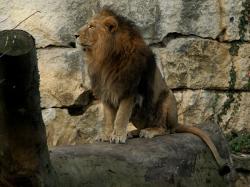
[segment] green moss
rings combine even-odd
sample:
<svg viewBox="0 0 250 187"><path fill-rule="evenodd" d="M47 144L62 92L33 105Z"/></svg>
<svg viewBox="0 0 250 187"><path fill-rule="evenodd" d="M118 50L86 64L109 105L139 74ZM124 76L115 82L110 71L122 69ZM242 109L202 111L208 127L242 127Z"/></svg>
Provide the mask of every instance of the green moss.
<svg viewBox="0 0 250 187"><path fill-rule="evenodd" d="M227 95L227 99L224 103L222 107L221 111L218 115L217 117L218 121L218 123L221 123L222 121L222 116L226 115L228 110L230 109L231 105L234 101L235 99L233 95L233 93L228 92Z"/></svg>
<svg viewBox="0 0 250 187"><path fill-rule="evenodd" d="M229 144L231 151L236 153L237 152L246 153L250 153L250 133L244 132L239 134L233 133L226 136L228 141L229 141Z"/></svg>
<svg viewBox="0 0 250 187"><path fill-rule="evenodd" d="M231 47L229 48L229 52L231 56L238 56L238 52L240 47L240 43L242 42L236 41L232 42L231 43Z"/></svg>
<svg viewBox="0 0 250 187"><path fill-rule="evenodd" d="M250 90L250 78L249 78L247 83L245 84L243 88L247 90Z"/></svg>
<svg viewBox="0 0 250 187"><path fill-rule="evenodd" d="M243 89L248 90L250 90L250 67L248 70L248 76L247 74L248 78L248 82L243 86Z"/></svg>
<svg viewBox="0 0 250 187"><path fill-rule="evenodd" d="M240 39L242 41L244 41L245 37L245 34L247 30L247 28L246 28L249 23L250 8L250 4L248 0L244 0L246 1L242 1L242 7L244 8L241 12L241 17L239 19L239 26L238 24Z"/></svg>
<svg viewBox="0 0 250 187"><path fill-rule="evenodd" d="M234 103L232 111L231 116L227 122L226 121L225 127L226 129L231 119L231 117L235 116L239 109L241 98L241 94L238 94L236 98L235 97L235 92L234 92L236 81L236 73L234 64L232 62L232 65L229 73L229 77L230 77L228 82L229 86L229 91L227 93L227 99L224 103L221 111L218 115L217 118L219 123L222 122L222 116L226 115L228 110L229 110L233 103Z"/></svg>
<svg viewBox="0 0 250 187"><path fill-rule="evenodd" d="M232 64L229 74L230 78L229 81L229 90L233 90L235 88L236 80L236 73L234 64Z"/></svg>
<svg viewBox="0 0 250 187"><path fill-rule="evenodd" d="M218 115L217 114L218 123L222 122L222 116L226 115L228 110L229 110L232 104L235 100L234 95L234 91L236 80L236 73L234 64L232 62L232 64L229 74L229 82L228 80L229 86L229 91L227 93L227 99L224 103L222 107L222 109Z"/></svg>
<svg viewBox="0 0 250 187"><path fill-rule="evenodd" d="M241 14L241 15L239 19L239 24L238 24L240 40L238 41L231 42L231 47L229 49L229 53L233 56L237 56L240 45L244 42L245 38L245 34L247 31L247 25L249 24L250 10L250 4L248 0L246 0L242 2L243 11L242 9Z"/></svg>
<svg viewBox="0 0 250 187"><path fill-rule="evenodd" d="M234 92L236 81L236 73L234 65L232 61L232 65L229 73L229 77L230 77L228 82L229 86L229 90L227 93L227 99L224 103L220 112L217 116L218 122L222 122L222 116L226 115L232 104L233 103L234 103L233 108L233 112L232 110L231 116L235 116L235 115L239 108L241 99L241 94L238 94L236 99L234 96ZM239 19L239 26L238 24L240 39L241 40L237 41L231 42L231 47L229 48L229 52L231 56L238 56L238 52L241 44L244 42L245 38L245 34L247 30L247 25L249 24L250 10L250 4L248 0L242 2L243 11L242 9L241 14L241 15ZM250 77L249 75L248 82L244 85L243 89L250 90ZM230 117L229 120L225 123L225 129L229 123L231 119Z"/></svg>

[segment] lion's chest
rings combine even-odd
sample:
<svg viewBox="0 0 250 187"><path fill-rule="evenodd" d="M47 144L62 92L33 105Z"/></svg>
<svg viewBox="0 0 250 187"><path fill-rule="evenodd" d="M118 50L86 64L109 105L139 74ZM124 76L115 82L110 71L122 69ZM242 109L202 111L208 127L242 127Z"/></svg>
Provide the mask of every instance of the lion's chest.
<svg viewBox="0 0 250 187"><path fill-rule="evenodd" d="M129 93L127 86L125 85L129 83L128 82L118 77L112 76L112 74L104 75L106 74L102 75L101 73L99 74L94 74L90 76L92 89L94 93L101 101L111 104L115 107L118 107L119 104L121 99L125 96L128 91Z"/></svg>

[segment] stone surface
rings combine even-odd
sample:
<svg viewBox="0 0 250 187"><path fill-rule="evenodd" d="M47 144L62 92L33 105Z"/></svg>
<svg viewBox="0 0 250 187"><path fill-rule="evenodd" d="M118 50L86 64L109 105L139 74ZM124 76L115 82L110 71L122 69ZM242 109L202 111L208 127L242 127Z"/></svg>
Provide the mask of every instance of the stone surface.
<svg viewBox="0 0 250 187"><path fill-rule="evenodd" d="M47 142L49 147L53 147L61 145L73 145L91 143L95 143L95 138L97 134L101 129L103 120L103 111L102 104L96 103L87 108L87 109L83 115L73 116L70 115L67 109L51 108L42 110L42 114L44 122L46 126L47 136ZM132 124L128 124L128 132L136 129Z"/></svg>
<svg viewBox="0 0 250 187"><path fill-rule="evenodd" d="M158 55L159 63L158 61L159 66L162 70L166 81L170 88L180 88L207 89L205 88L228 89L228 84L229 73L231 66L231 57L228 51L228 46L220 43L216 41L193 38L178 38L168 42L166 48L159 48L154 50Z"/></svg>
<svg viewBox="0 0 250 187"><path fill-rule="evenodd" d="M217 41L193 38L178 38L168 42L166 48L153 48L154 51L158 60L158 65L163 73L166 81L170 88L210 89L228 90L232 85L228 84L233 78L229 72L234 71L236 80L233 84L233 89L246 90L250 90L249 84L250 76L250 65L249 60L250 48L250 44L241 45L238 51L238 56L231 56L229 52L230 45L217 42ZM85 90L89 88L89 80L85 65L82 61L81 54L77 49L55 48L51 48L49 49L42 49L38 50L38 57L41 80L41 85L40 89L42 97L42 106L43 108L67 106L73 104L76 98Z"/></svg>
<svg viewBox="0 0 250 187"><path fill-rule="evenodd" d="M237 132L244 130L250 133L250 119L248 114L250 113L250 103L249 101L250 93L232 94L235 99L231 104L227 102L229 98L226 94L209 91L200 90L194 91L189 90L181 92L179 91L174 93L177 99L178 106L179 122L186 125L196 125L201 123L206 120L211 119L218 123L226 134L232 131ZM102 105L99 103L90 106L82 116L72 116L69 114L67 109L58 109L52 108L43 110L43 118L46 125L48 141L49 146L51 147L59 145L71 145L87 143L93 143L95 138L101 127L103 116ZM128 131L135 129L130 123ZM228 103L229 109L225 109Z"/></svg>
<svg viewBox="0 0 250 187"><path fill-rule="evenodd" d="M71 48L53 47L54 45L66 46L73 41L71 34L87 20L92 14L92 10L96 10L99 1L99 6L108 5L136 22L142 31L144 36L149 43L155 43L161 41L161 45L152 45L158 60L158 64L170 88L177 89L176 95L179 102L180 123L196 124L213 115L226 132L232 131L239 131L245 128L249 130L249 103L247 98L249 94L250 71L249 54L250 44L219 42L225 40L239 40L239 20L246 8L243 1L216 1L200 0L195 2L182 0L174 1L139 0L133 1L122 0L118 2L110 0L80 1L76 0L72 1L64 0L59 3L53 0L31 2L24 10L21 5L27 4L27 0L20 2L13 1L6 6L0 5L2 21L0 25L1 29L7 26L11 27L18 23L23 18L13 15L21 15L25 18L36 10L40 10L42 12L36 14L21 24L19 28L25 28L35 36L38 47L52 46L38 50L38 57L41 80L41 85L42 107L50 111L57 111L55 117L58 121L53 126L57 126L51 133L51 138L55 132L58 137L49 139L50 145L73 144L91 142L90 134L79 138L77 133L76 126L79 116L70 116L66 108L74 104L78 96L90 86L85 65L81 60L81 54L75 49ZM60 123L66 125L65 121L72 120L73 127L60 131ZM96 129L94 122L90 124L83 120L86 125L85 129ZM221 29L226 25L225 33L216 40L212 39L220 35ZM41 10L46 4L47 10ZM246 32L243 40L247 40ZM49 127L52 123L46 121ZM229 101L233 97L236 101ZM199 91L201 88L208 91ZM225 93L230 89L230 94ZM233 90L238 90L234 95ZM51 112L51 117L56 113ZM182 112L188 109L184 114Z"/></svg>
<svg viewBox="0 0 250 187"><path fill-rule="evenodd" d="M249 187L250 179L250 175L249 175L242 173L238 173L237 181L235 183L235 187Z"/></svg>
<svg viewBox="0 0 250 187"><path fill-rule="evenodd" d="M15 27L24 20L26 20L16 28L26 30L34 36L37 42L37 47L45 47L51 45L70 46L70 43L74 41L73 35L81 25L85 23L87 19L91 17L94 9L99 6L110 5L115 10L135 21L143 32L144 36L149 43L159 42L170 33L181 33L187 35L195 35L208 38L215 38L219 37L222 40L238 40L240 36L249 41L249 32L250 24L247 24L247 19L249 15L247 4L247 0L229 0L225 1L221 0L178 0L174 1L170 0L138 0L134 1L122 0L118 1L114 0L47 0L39 1L21 0L23 1L15 0L9 1L5 0L1 0L0 7L0 30L11 29ZM26 19L36 11L41 11L28 19ZM240 20L245 20L241 24Z"/></svg>
<svg viewBox="0 0 250 187"><path fill-rule="evenodd" d="M241 93L227 94L219 92L199 90L194 91L189 90L181 92L174 92L178 103L179 122L183 124L189 125L193 125L198 124L208 119L212 119L219 123L225 133L232 131L237 132L241 131L245 129L250 133L250 116L249 118L250 110L250 99L249 101L250 94L249 92ZM231 102L231 96L235 100Z"/></svg>
<svg viewBox="0 0 250 187"><path fill-rule="evenodd" d="M136 0L132 1L126 0L41 0L34 1L26 0L0 0L0 30L16 28L26 30L35 37L37 48L47 48L38 50L38 58L41 81L41 104L43 109L43 116L47 129L49 147L60 145L72 145L93 142L95 136L100 127L102 114L100 105L94 104L81 116L71 116L68 112L68 107L74 104L79 95L90 87L84 63L80 59L80 54L77 50L72 48L74 44L73 34L91 17L93 12L99 6L108 5L123 15L135 21L147 42L152 45L157 56L159 66L168 85L175 90L179 108L179 119L181 123L195 125L210 117L220 124L225 133L232 131L237 132L246 129L250 133L250 104L249 100L250 94L250 27L249 20L250 4L249 0L153 0ZM242 182L235 185L249 184L249 178L242 176Z"/></svg>
<svg viewBox="0 0 250 187"><path fill-rule="evenodd" d="M235 67L236 77L235 88L240 89L244 89L250 91L250 44L243 44L245 45L241 45L238 52L238 56L236 56L233 58L233 62Z"/></svg>
<svg viewBox="0 0 250 187"><path fill-rule="evenodd" d="M59 109L54 108L46 109L42 110L43 118L46 126L47 134L47 138L48 146L51 147L61 145L73 145L87 143L92 143L95 139L95 137L99 129L103 118L102 113L102 105L96 104L97 105L90 106L82 116L72 116L69 114L67 109Z"/></svg>
<svg viewBox="0 0 250 187"><path fill-rule="evenodd" d="M239 169L243 171L246 170L244 171L249 171L250 173L250 155L246 154L232 154L232 158L234 163L234 167L237 169Z"/></svg>
<svg viewBox="0 0 250 187"><path fill-rule="evenodd" d="M234 164L235 169L238 171L237 174L237 180L235 184L235 187L248 187L250 183L250 155L242 154L232 154L232 157Z"/></svg>
<svg viewBox="0 0 250 187"><path fill-rule="evenodd" d="M230 52L231 45L214 41L215 40L200 39L196 37L181 37L166 42L166 47L162 48L153 48L157 56L159 66L164 76L166 81L170 88L180 88L203 89L218 89L222 90L233 89L241 89L250 90L250 86L248 86L250 79L250 44L240 45L237 51L238 55L233 57ZM232 81L235 77L235 82ZM231 72L235 73L235 76Z"/></svg>
<svg viewBox="0 0 250 187"><path fill-rule="evenodd" d="M155 45L154 50L157 54L158 64L165 77L167 84L173 89L184 89L176 94L178 99L182 104L179 109L179 113L187 108L193 109L179 116L181 122L193 124L198 123L214 113L220 111L218 120L225 131L249 129L249 104L248 100L250 87L250 55L250 43L227 43L222 41L244 40L249 42L249 25L247 21L249 7L246 0L203 0L195 1L179 0L175 1L167 0L141 0L131 1L123 0L119 1L109 0L80 0L63 0L59 2L55 0L33 1L24 0L20 1L15 0L11 1L1 0L0 7L0 30L13 28L19 23L18 29L25 29L35 37L38 48L43 47L47 48L38 50L38 56L41 84L42 107L52 111L58 110L63 119L68 118L77 121L79 116L74 117L67 114L67 110L55 109L59 107L66 108L74 103L76 99L89 85L86 72L86 68L80 59L80 53L75 49L69 48L74 42L73 34L92 14L99 6L109 5L123 15L135 21L141 30L146 40L151 44L159 42L164 46ZM196 103L192 103L200 91L184 90L186 89L194 89L217 90L215 91L201 91L202 99L198 99ZM229 90L246 90L242 93L228 94L224 91ZM66 141L73 145L72 141L76 136L72 130L72 136ZM60 138L50 145L60 145ZM23 22L22 21L36 11L40 11ZM227 110L218 110L224 106ZM58 48L53 46L64 46L64 48ZM232 95L235 101L231 102ZM213 105L215 101L219 103Z"/></svg>
<svg viewBox="0 0 250 187"><path fill-rule="evenodd" d="M35 37L37 43L37 47L45 47L50 45L63 46L69 46L70 42L74 41L74 34L77 30L92 14L92 10L96 5L97 0L59 0L61 1L53 0L48 0L36 1L24 0L20 1L16 0L11 1L1 0L0 7L0 21L3 20L0 25L0 30L8 29L12 29L20 22L28 17L36 11L41 11L28 19L16 28L26 30Z"/></svg>
<svg viewBox="0 0 250 187"><path fill-rule="evenodd" d="M82 146L61 147L52 149L50 156L54 167L58 174L60 186L124 186L128 187L137 186L198 186L229 186L232 178L232 174L223 177L218 174L218 168L213 157L207 147L199 138L189 134L173 134L149 139L144 139L138 138L129 140L127 144L113 144L105 143L81 145ZM216 145L222 157L230 163L229 158L229 154L227 144L220 131L216 125L208 123L203 125L204 130L208 131Z"/></svg>
<svg viewBox="0 0 250 187"><path fill-rule="evenodd" d="M54 48L49 49L42 49L38 50L38 62L40 74L41 81L40 86L41 98L41 106L44 108L56 107L67 106L73 104L75 100L84 90L83 81L84 83L84 77L82 72L83 66L78 50L74 49Z"/></svg>
<svg viewBox="0 0 250 187"><path fill-rule="evenodd" d="M80 117L77 118L71 117L66 109L59 109L52 108L48 109L42 110L42 113L46 128L47 134L47 143L49 147L61 145L74 145L76 144L77 134L76 124Z"/></svg>

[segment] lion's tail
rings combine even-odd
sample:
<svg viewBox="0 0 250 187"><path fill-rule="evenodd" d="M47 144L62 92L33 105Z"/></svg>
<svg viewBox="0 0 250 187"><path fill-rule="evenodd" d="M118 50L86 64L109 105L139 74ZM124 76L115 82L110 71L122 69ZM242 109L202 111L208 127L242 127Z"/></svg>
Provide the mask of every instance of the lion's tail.
<svg viewBox="0 0 250 187"><path fill-rule="evenodd" d="M220 156L217 149L211 139L207 133L200 129L196 127L193 127L180 125L180 126L177 127L175 131L178 133L191 133L198 136L199 137L204 141L211 151L216 161L220 168L219 171L220 175L224 175L230 172L230 167L228 165Z"/></svg>

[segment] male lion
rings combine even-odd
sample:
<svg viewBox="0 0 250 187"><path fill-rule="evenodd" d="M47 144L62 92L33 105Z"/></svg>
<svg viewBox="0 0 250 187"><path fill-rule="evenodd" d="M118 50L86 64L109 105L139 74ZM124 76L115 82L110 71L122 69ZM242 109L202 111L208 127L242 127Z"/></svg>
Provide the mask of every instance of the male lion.
<svg viewBox="0 0 250 187"><path fill-rule="evenodd" d="M199 129L194 127L179 126L177 118L177 107L175 98L172 92L165 83L157 66L154 54L144 41L140 33L134 23L123 17L118 15L110 9L104 8L75 34L78 43L84 52L85 61L88 65L88 70L94 94L100 99L104 107L104 118L105 122L102 130L98 138L101 141L108 141L116 143L125 143L127 136L127 126L130 120L137 129L133 133L145 138L151 138L160 135L165 135L167 128L171 133L178 132L189 132L197 135L203 139L211 150L218 164L222 166L224 162L219 155L216 148L207 134Z"/></svg>

